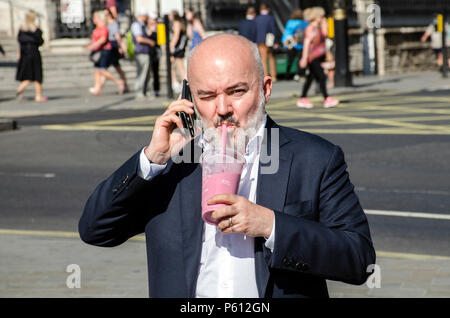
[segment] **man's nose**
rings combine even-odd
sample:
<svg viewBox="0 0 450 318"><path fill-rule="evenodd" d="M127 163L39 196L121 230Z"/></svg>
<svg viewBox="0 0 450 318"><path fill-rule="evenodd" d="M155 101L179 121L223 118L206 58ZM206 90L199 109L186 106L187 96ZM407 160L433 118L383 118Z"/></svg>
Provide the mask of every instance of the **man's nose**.
<svg viewBox="0 0 450 318"><path fill-rule="evenodd" d="M226 94L221 94L217 96L216 106L217 110L217 114L221 116L228 115L226 114L232 113L232 105L230 100L224 95Z"/></svg>

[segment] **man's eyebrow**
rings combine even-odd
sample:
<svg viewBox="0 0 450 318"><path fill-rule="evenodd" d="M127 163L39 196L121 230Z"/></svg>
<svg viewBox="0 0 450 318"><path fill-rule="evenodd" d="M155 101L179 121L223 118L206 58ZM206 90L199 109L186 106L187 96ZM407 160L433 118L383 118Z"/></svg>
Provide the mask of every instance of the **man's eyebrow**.
<svg viewBox="0 0 450 318"><path fill-rule="evenodd" d="M197 90L197 95L208 95L215 94L215 91L209 91L201 90Z"/></svg>
<svg viewBox="0 0 450 318"><path fill-rule="evenodd" d="M247 89L249 86L247 82L239 82L230 86L225 89L227 91L235 89L244 85ZM214 91L201 90L197 90L197 95L209 95L217 93Z"/></svg>
<svg viewBox="0 0 450 318"><path fill-rule="evenodd" d="M239 82L231 86L226 88L226 90L232 90L238 88L236 87L245 86L247 88L249 87L248 83L244 82Z"/></svg>

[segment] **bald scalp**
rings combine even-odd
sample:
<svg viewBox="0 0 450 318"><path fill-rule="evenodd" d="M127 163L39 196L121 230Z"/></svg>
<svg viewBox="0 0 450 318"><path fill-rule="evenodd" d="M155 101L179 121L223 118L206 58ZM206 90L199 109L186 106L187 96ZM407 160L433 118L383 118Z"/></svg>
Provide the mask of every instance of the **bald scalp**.
<svg viewBox="0 0 450 318"><path fill-rule="evenodd" d="M217 54L223 55L225 54L229 54L230 58L234 58L238 55L243 57L248 56L253 63L250 67L255 69L257 71L258 79L262 84L264 77L264 72L261 59L256 45L240 35L228 34L216 34L205 39L188 54L187 61L187 77L190 81L190 74L192 74L192 68L197 63L201 63L206 59L210 58Z"/></svg>

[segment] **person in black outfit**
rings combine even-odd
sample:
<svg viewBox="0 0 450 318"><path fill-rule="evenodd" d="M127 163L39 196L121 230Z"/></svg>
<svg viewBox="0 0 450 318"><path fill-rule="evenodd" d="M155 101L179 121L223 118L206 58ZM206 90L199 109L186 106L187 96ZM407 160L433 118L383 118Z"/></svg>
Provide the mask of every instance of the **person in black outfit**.
<svg viewBox="0 0 450 318"><path fill-rule="evenodd" d="M171 59L174 66L175 64L179 77L180 75L180 80L177 79L177 75L174 68L171 69L172 75L172 88L176 94L181 92L181 82L186 76L186 72L184 60L185 54L185 50L187 43L188 37L187 39L186 28L182 19L176 10L172 10L169 16L169 20L172 25L172 38L170 44Z"/></svg>
<svg viewBox="0 0 450 318"><path fill-rule="evenodd" d="M42 32L36 24L36 13L31 10L26 13L25 22L21 27L18 36L18 41L20 45L19 59L16 76L16 80L21 82L16 92L18 99L22 99L22 94L26 87L32 82L34 82L35 90L36 94L35 101L40 102L44 102L48 99L42 95L42 84L43 80L42 63L41 54L40 56L39 48L44 42L42 36Z"/></svg>
<svg viewBox="0 0 450 318"><path fill-rule="evenodd" d="M0 44L0 54L4 56L6 55L4 50L2 46Z"/></svg>
<svg viewBox="0 0 450 318"><path fill-rule="evenodd" d="M158 98L160 89L159 68L159 61L162 54L160 47L157 43L157 26L158 22L157 19L157 15L153 13L149 13L149 18L147 23L148 31L148 37L156 43L156 45L150 47L149 56L150 54L150 66L148 70L147 76L147 80L145 82L145 91L147 91L147 87L148 80L150 76L150 70L153 75L153 83L154 95Z"/></svg>

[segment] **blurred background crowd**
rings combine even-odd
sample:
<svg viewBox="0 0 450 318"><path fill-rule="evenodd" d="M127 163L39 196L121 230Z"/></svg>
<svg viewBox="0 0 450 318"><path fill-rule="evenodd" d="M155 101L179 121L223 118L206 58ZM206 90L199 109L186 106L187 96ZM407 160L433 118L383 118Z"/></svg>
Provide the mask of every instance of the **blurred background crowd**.
<svg viewBox="0 0 450 318"><path fill-rule="evenodd" d="M273 80L293 80L302 82L297 107L311 108L307 95L311 85L315 81L316 93L323 94L325 107L333 107L339 102L328 95L328 90L336 85L351 85L351 76L378 75L408 71L434 69L445 72L450 61L446 47L450 44L450 29L446 13L447 1L333 0L287 0L281 1L229 0L225 1L213 0L139 0L0 0L0 43L6 48L0 48L2 66L14 67L15 71L3 72L1 79L11 84L14 75L18 83L14 84L18 100L29 84L34 83L36 102L48 101L42 92L44 87L67 82L68 87L85 87L89 94L100 96L105 85L115 85L118 94L133 93L137 99L153 99L166 92L171 95L180 93L180 82L185 77L187 53L205 38L219 32L239 33L256 44L262 59L265 73L272 76ZM345 21L343 37L339 30L341 21ZM88 69L91 76L87 81Z"/></svg>

